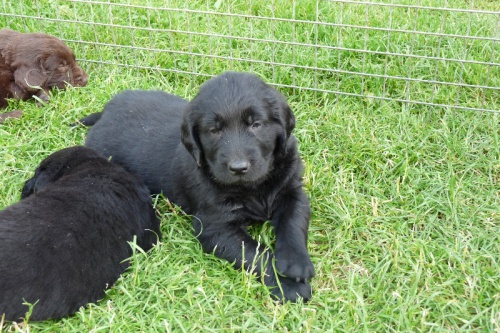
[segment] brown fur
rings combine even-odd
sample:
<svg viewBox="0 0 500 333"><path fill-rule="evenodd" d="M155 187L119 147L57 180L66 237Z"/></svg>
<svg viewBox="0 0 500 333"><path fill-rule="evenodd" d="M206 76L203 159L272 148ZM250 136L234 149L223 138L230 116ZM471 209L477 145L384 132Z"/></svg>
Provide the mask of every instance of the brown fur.
<svg viewBox="0 0 500 333"><path fill-rule="evenodd" d="M67 84L74 86L83 86L87 84L88 76L77 63L74 54L71 49L56 37L41 33L22 33L8 29L2 29L0 33L0 107L7 106L6 98L20 99L25 100L35 96L39 97L43 101L49 101L49 90L55 87L63 90Z"/></svg>

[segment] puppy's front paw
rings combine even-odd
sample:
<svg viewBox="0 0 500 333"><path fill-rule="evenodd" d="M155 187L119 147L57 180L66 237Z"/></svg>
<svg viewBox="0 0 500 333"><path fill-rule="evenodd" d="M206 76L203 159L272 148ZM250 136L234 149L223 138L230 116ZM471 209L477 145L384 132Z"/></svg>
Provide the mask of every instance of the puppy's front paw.
<svg viewBox="0 0 500 333"><path fill-rule="evenodd" d="M297 302L301 298L305 302L310 301L312 294L312 288L308 282L297 282L288 278L280 277L279 280L281 286L281 290L279 286L271 287L271 292L274 298L275 298L282 302L290 301L293 302Z"/></svg>
<svg viewBox="0 0 500 333"><path fill-rule="evenodd" d="M309 254L306 252L300 252L293 249L285 249L276 249L275 255L276 259L276 267L279 272L280 273L290 279L298 281L306 281L314 276L314 267L311 261Z"/></svg>

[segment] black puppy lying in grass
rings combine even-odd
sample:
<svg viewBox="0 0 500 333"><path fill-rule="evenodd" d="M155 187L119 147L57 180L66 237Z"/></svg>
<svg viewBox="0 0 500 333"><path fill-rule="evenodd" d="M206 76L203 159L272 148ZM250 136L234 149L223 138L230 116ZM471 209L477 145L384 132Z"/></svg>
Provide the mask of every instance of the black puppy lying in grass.
<svg viewBox="0 0 500 333"><path fill-rule="evenodd" d="M150 249L160 238L159 222L155 214L148 190L138 178L86 147L72 147L54 153L44 160L36 170L34 177L27 181L22 192L22 200L0 212L0 318L4 313L7 320L19 320L29 309L25 302L35 304L29 320L42 320L70 315L86 304L97 301L104 296L104 291L115 282L129 265L127 260L132 254L130 242L135 241L144 250Z"/></svg>
<svg viewBox="0 0 500 333"><path fill-rule="evenodd" d="M307 250L307 234L310 216L310 205L302 186L302 162L298 154L297 141L291 133L295 125L295 118L284 97L277 91L252 74L228 72L206 82L191 102L170 94L158 91L127 91L114 97L105 107L103 112L91 115L81 120L84 125L92 125L85 144L140 176L153 193L162 193L171 201L193 216L194 231L205 251L235 263L236 268L243 267L247 270L254 270L271 289L272 293L281 300L311 299L311 289L308 280L314 276L314 269ZM274 255L248 235L245 228L253 223L270 220L276 232L276 243ZM279 275L275 274L273 267L274 258Z"/></svg>

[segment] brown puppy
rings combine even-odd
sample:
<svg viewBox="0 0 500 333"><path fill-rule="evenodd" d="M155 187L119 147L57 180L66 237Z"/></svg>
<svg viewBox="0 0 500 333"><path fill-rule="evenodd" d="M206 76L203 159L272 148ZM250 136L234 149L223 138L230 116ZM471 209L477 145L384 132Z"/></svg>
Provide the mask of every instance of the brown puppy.
<svg viewBox="0 0 500 333"><path fill-rule="evenodd" d="M88 76L77 63L73 51L56 37L41 33L22 33L4 28L0 33L0 107L7 106L6 98L10 98L26 100L34 96L38 97L43 101L49 101L49 90L55 87L64 89L68 83L74 86L83 86L87 84Z"/></svg>

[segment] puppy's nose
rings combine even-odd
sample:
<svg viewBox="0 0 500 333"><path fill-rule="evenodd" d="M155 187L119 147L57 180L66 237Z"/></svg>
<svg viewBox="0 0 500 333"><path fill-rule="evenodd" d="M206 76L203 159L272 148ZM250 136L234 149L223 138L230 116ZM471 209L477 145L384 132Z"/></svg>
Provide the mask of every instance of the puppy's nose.
<svg viewBox="0 0 500 333"><path fill-rule="evenodd" d="M238 160L234 161L231 161L228 163L228 167L232 174L239 175L244 174L248 171L249 167L250 166L248 161L242 160Z"/></svg>
<svg viewBox="0 0 500 333"><path fill-rule="evenodd" d="M75 77L75 81L79 86L83 87L87 85L88 81L88 76L84 75L79 76Z"/></svg>

